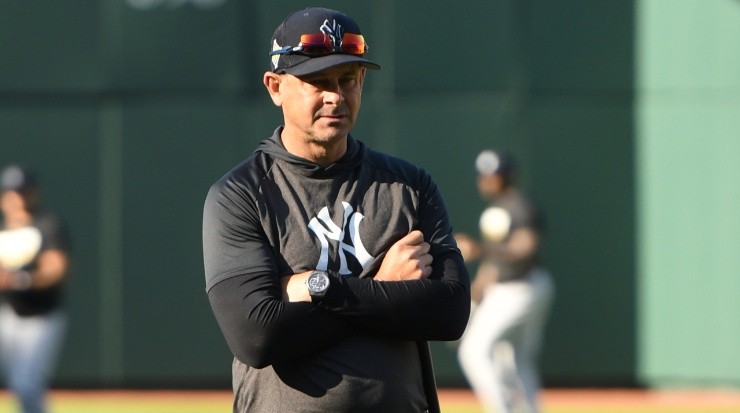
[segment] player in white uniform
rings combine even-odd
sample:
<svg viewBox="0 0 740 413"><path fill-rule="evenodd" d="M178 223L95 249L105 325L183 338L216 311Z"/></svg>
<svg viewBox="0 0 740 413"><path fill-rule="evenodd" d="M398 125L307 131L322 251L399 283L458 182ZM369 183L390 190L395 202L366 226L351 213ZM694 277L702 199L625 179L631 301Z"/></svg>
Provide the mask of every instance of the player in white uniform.
<svg viewBox="0 0 740 413"><path fill-rule="evenodd" d="M492 201L480 218L481 242L465 234L456 234L456 239L466 261L480 260L478 271L472 285L471 295L474 312L460 344L458 354L462 369L480 401L488 412L506 413L515 412L539 413L537 398L540 388L537 360L544 328L554 294L554 289L550 274L540 265L538 257L541 241L541 219L532 202L515 186L513 158L486 149L477 157L478 187L481 196Z"/></svg>
<svg viewBox="0 0 740 413"><path fill-rule="evenodd" d="M69 266L67 233L61 222L51 214L39 211L38 190L33 174L25 169L12 165L5 168L0 176L0 272L0 295L2 299L0 306L0 359L7 386L17 398L23 413L46 413L45 396L49 379L62 342L66 324L66 314L62 306L62 293Z"/></svg>

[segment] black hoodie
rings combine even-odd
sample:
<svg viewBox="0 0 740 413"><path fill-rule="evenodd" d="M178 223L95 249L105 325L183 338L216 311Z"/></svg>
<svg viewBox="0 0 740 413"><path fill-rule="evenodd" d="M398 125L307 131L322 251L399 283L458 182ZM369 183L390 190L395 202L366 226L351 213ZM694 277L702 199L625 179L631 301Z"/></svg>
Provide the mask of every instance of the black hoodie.
<svg viewBox="0 0 740 413"><path fill-rule="evenodd" d="M347 153L337 162L325 168L288 153L280 142L281 127L268 139L262 142L252 156L234 168L211 187L204 205L203 241L206 287L212 308L235 359L233 373L236 412L313 411L434 411L438 409L426 340L455 340L462 334L467 322L470 305L468 273L454 241L445 203L428 173L413 164L367 148L349 135ZM414 229L421 230L434 258L432 275L424 281L382 282L371 280L381 265L386 249ZM326 297L318 303L285 303L281 298L280 277L314 269L329 271L332 282Z"/></svg>

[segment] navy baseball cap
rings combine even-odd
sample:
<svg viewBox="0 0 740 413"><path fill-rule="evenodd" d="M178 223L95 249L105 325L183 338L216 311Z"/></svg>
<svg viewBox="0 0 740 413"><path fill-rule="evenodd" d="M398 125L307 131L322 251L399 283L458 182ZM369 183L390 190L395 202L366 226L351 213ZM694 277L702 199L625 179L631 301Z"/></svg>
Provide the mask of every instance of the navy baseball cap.
<svg viewBox="0 0 740 413"><path fill-rule="evenodd" d="M271 40L271 71L278 73L286 73L298 76L304 76L346 63L356 62L367 68L379 70L381 66L363 57L368 48L358 25L352 18L345 14L337 11L325 8L311 7L290 14L276 29Z"/></svg>
<svg viewBox="0 0 740 413"><path fill-rule="evenodd" d="M5 168L0 175L0 191L4 192L7 191L13 191L23 193L29 192L31 190L36 188L37 184L34 174L29 170L16 165L10 165Z"/></svg>

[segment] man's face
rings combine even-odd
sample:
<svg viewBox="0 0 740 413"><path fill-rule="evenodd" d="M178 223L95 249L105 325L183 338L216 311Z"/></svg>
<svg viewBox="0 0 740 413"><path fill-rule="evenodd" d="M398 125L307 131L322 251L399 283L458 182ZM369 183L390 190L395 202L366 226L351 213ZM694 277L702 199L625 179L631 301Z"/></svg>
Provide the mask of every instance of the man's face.
<svg viewBox="0 0 740 413"><path fill-rule="evenodd" d="M283 108L285 126L283 137L289 136L306 140L318 144L329 144L346 138L355 123L361 102L361 95L365 71L359 64L351 63L334 67L307 76L297 77L287 74L281 76L279 102L274 102Z"/></svg>
<svg viewBox="0 0 740 413"><path fill-rule="evenodd" d="M503 179L498 173L493 175L478 175L477 182L478 188L480 195L484 198L491 198L501 193L503 189Z"/></svg>
<svg viewBox="0 0 740 413"><path fill-rule="evenodd" d="M3 191L0 195L0 211L6 216L13 215L25 211L25 202L23 197L20 193L13 191Z"/></svg>

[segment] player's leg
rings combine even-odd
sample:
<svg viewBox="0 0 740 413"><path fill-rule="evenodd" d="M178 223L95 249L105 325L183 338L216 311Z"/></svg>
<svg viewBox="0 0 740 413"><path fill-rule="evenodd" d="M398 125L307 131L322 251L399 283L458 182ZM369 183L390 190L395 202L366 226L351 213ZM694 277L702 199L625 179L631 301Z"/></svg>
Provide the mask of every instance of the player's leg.
<svg viewBox="0 0 740 413"><path fill-rule="evenodd" d="M496 370L497 367L493 360L494 338L489 324L497 306L489 295L478 304L471 318L467 328L460 342L458 356L461 368L477 397L487 413L506 412L500 387L497 378L499 374Z"/></svg>
<svg viewBox="0 0 740 413"><path fill-rule="evenodd" d="M44 316L22 317L17 326L15 343L17 347L11 369L10 386L18 398L24 413L42 413L46 411L45 404L46 390L50 373L55 363L66 322L65 317L60 313L54 313Z"/></svg>
<svg viewBox="0 0 740 413"><path fill-rule="evenodd" d="M526 301L516 283L508 282L494 285L487 290L483 300L478 306L461 341L458 356L462 369L476 394L490 411L501 413L510 413L509 401L518 389L514 379L513 362L501 356L501 352L496 350L502 341L506 340L513 329L520 323L524 313L524 305Z"/></svg>
<svg viewBox="0 0 740 413"><path fill-rule="evenodd" d="M540 375L537 364L538 362L544 328L549 314L554 295L554 287L549 273L541 269L536 269L527 279L531 295L531 301L519 332L515 358L518 372L527 402L529 412L534 413L539 412Z"/></svg>
<svg viewBox="0 0 740 413"><path fill-rule="evenodd" d="M13 339L18 317L11 308L9 304L5 303L0 305L0 357L2 369L6 384L10 382L10 373L12 369L12 362L15 358L15 352L17 347L14 343Z"/></svg>

